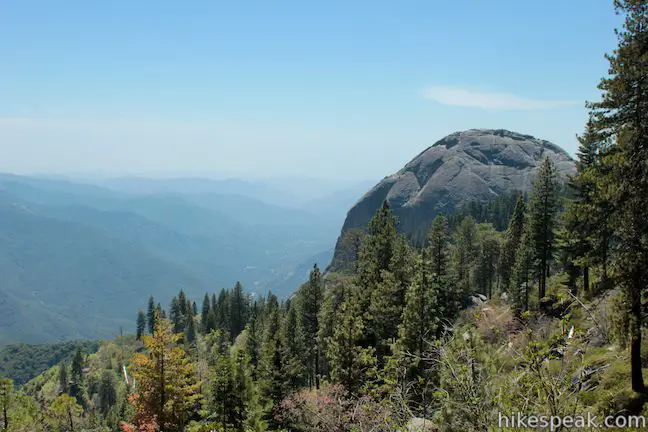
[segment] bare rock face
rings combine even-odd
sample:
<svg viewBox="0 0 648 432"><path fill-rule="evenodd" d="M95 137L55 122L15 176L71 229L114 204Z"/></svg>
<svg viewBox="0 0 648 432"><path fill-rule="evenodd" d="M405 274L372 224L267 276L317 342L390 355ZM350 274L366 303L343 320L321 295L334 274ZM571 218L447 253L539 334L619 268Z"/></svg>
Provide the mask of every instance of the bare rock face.
<svg viewBox="0 0 648 432"><path fill-rule="evenodd" d="M503 193L514 190L529 191L539 166L546 156L554 161L561 176L565 177L576 172L574 161L562 148L548 141L505 130L472 129L447 136L422 152L397 173L386 177L360 199L349 211L342 230L365 227L379 206L386 198L399 221L399 231L412 232L422 226L429 226L438 213L448 214L463 203L474 200L489 200Z"/></svg>

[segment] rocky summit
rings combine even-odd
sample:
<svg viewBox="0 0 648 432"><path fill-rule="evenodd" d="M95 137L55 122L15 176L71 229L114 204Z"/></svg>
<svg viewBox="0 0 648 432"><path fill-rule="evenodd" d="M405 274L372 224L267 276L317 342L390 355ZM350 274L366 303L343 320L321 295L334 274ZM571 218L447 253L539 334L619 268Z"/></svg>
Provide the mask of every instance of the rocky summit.
<svg viewBox="0 0 648 432"><path fill-rule="evenodd" d="M385 178L362 197L349 211L343 226L342 233L351 228L365 227L379 206L386 199L399 220L399 231L410 232L428 225L438 213L448 214L463 203L475 200L489 200L503 193L516 190L529 191L540 163L547 156L555 162L558 171L563 178L576 172L574 161L561 147L548 141L506 130L473 129L450 134L422 152L398 172Z"/></svg>

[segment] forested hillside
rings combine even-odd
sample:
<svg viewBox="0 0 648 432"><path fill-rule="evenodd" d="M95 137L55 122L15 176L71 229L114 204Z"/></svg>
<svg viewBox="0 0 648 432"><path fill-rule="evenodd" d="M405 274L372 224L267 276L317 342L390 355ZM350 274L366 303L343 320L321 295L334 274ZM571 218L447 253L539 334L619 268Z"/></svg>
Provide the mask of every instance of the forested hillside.
<svg viewBox="0 0 648 432"><path fill-rule="evenodd" d="M252 295L238 282L228 289L191 294L181 288L166 305L154 291L123 304L137 332L103 342L97 351L80 345L72 355L20 387L9 378L0 378L0 426L7 431L119 431L128 432L327 431L352 432L516 430L500 423L501 417L524 413L558 419L568 415L604 420L619 430L646 430L638 415L648 416L645 374L648 370L648 347L645 335L646 291L648 280L648 43L648 1L620 0L613 2L624 23L618 34L618 48L608 56L610 76L600 81L601 101L587 103L591 114L579 140L577 171L567 179L561 178L555 159L543 157L527 192L510 190L491 201L468 202L448 214L437 214L423 236L419 231L403 233L388 199L373 214L365 230L356 226L344 240L342 267L324 273L315 264L307 280L286 300L272 293ZM576 420L574 427L596 429Z"/></svg>
<svg viewBox="0 0 648 432"><path fill-rule="evenodd" d="M250 292L265 293L271 287L281 296L286 296L307 276L303 263L317 260L325 265L344 211L339 208L325 217L295 208L285 208L243 196L213 192L205 188L183 193L132 194L69 181L0 175L0 269L4 281L0 289L0 345L13 342L37 343L63 340L113 337L121 328L134 331L129 311L122 306L154 291L166 304L178 289L183 288L194 294L231 286L240 280ZM189 191L194 183L184 186Z"/></svg>

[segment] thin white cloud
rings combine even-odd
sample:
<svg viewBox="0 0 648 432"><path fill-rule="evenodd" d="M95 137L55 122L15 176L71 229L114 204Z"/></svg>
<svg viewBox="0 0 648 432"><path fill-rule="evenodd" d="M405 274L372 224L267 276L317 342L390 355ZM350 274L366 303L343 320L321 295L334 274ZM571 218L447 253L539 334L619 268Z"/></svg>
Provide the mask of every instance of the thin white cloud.
<svg viewBox="0 0 648 432"><path fill-rule="evenodd" d="M578 101L550 100L543 100L527 98L510 93L482 92L460 87L448 86L429 86L424 91L424 98L447 105L477 108L489 110L527 110L548 109L579 105Z"/></svg>

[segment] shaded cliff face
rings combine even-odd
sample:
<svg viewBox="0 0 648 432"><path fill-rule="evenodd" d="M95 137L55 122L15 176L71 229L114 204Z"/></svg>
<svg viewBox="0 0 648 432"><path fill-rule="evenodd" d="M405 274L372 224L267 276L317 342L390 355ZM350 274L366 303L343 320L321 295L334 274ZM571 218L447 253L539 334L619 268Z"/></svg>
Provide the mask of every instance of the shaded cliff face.
<svg viewBox="0 0 648 432"><path fill-rule="evenodd" d="M516 190L529 191L538 168L544 158L549 157L555 162L558 172L563 176L576 173L574 161L563 149L553 143L530 136L504 130L492 130L474 129L448 135L418 155L401 170L381 181L361 198L349 211L343 226L342 233L353 228L364 228L382 202L387 199L399 221L399 231L408 233L429 225L438 213L448 214L463 203L472 200L489 200L505 192Z"/></svg>

